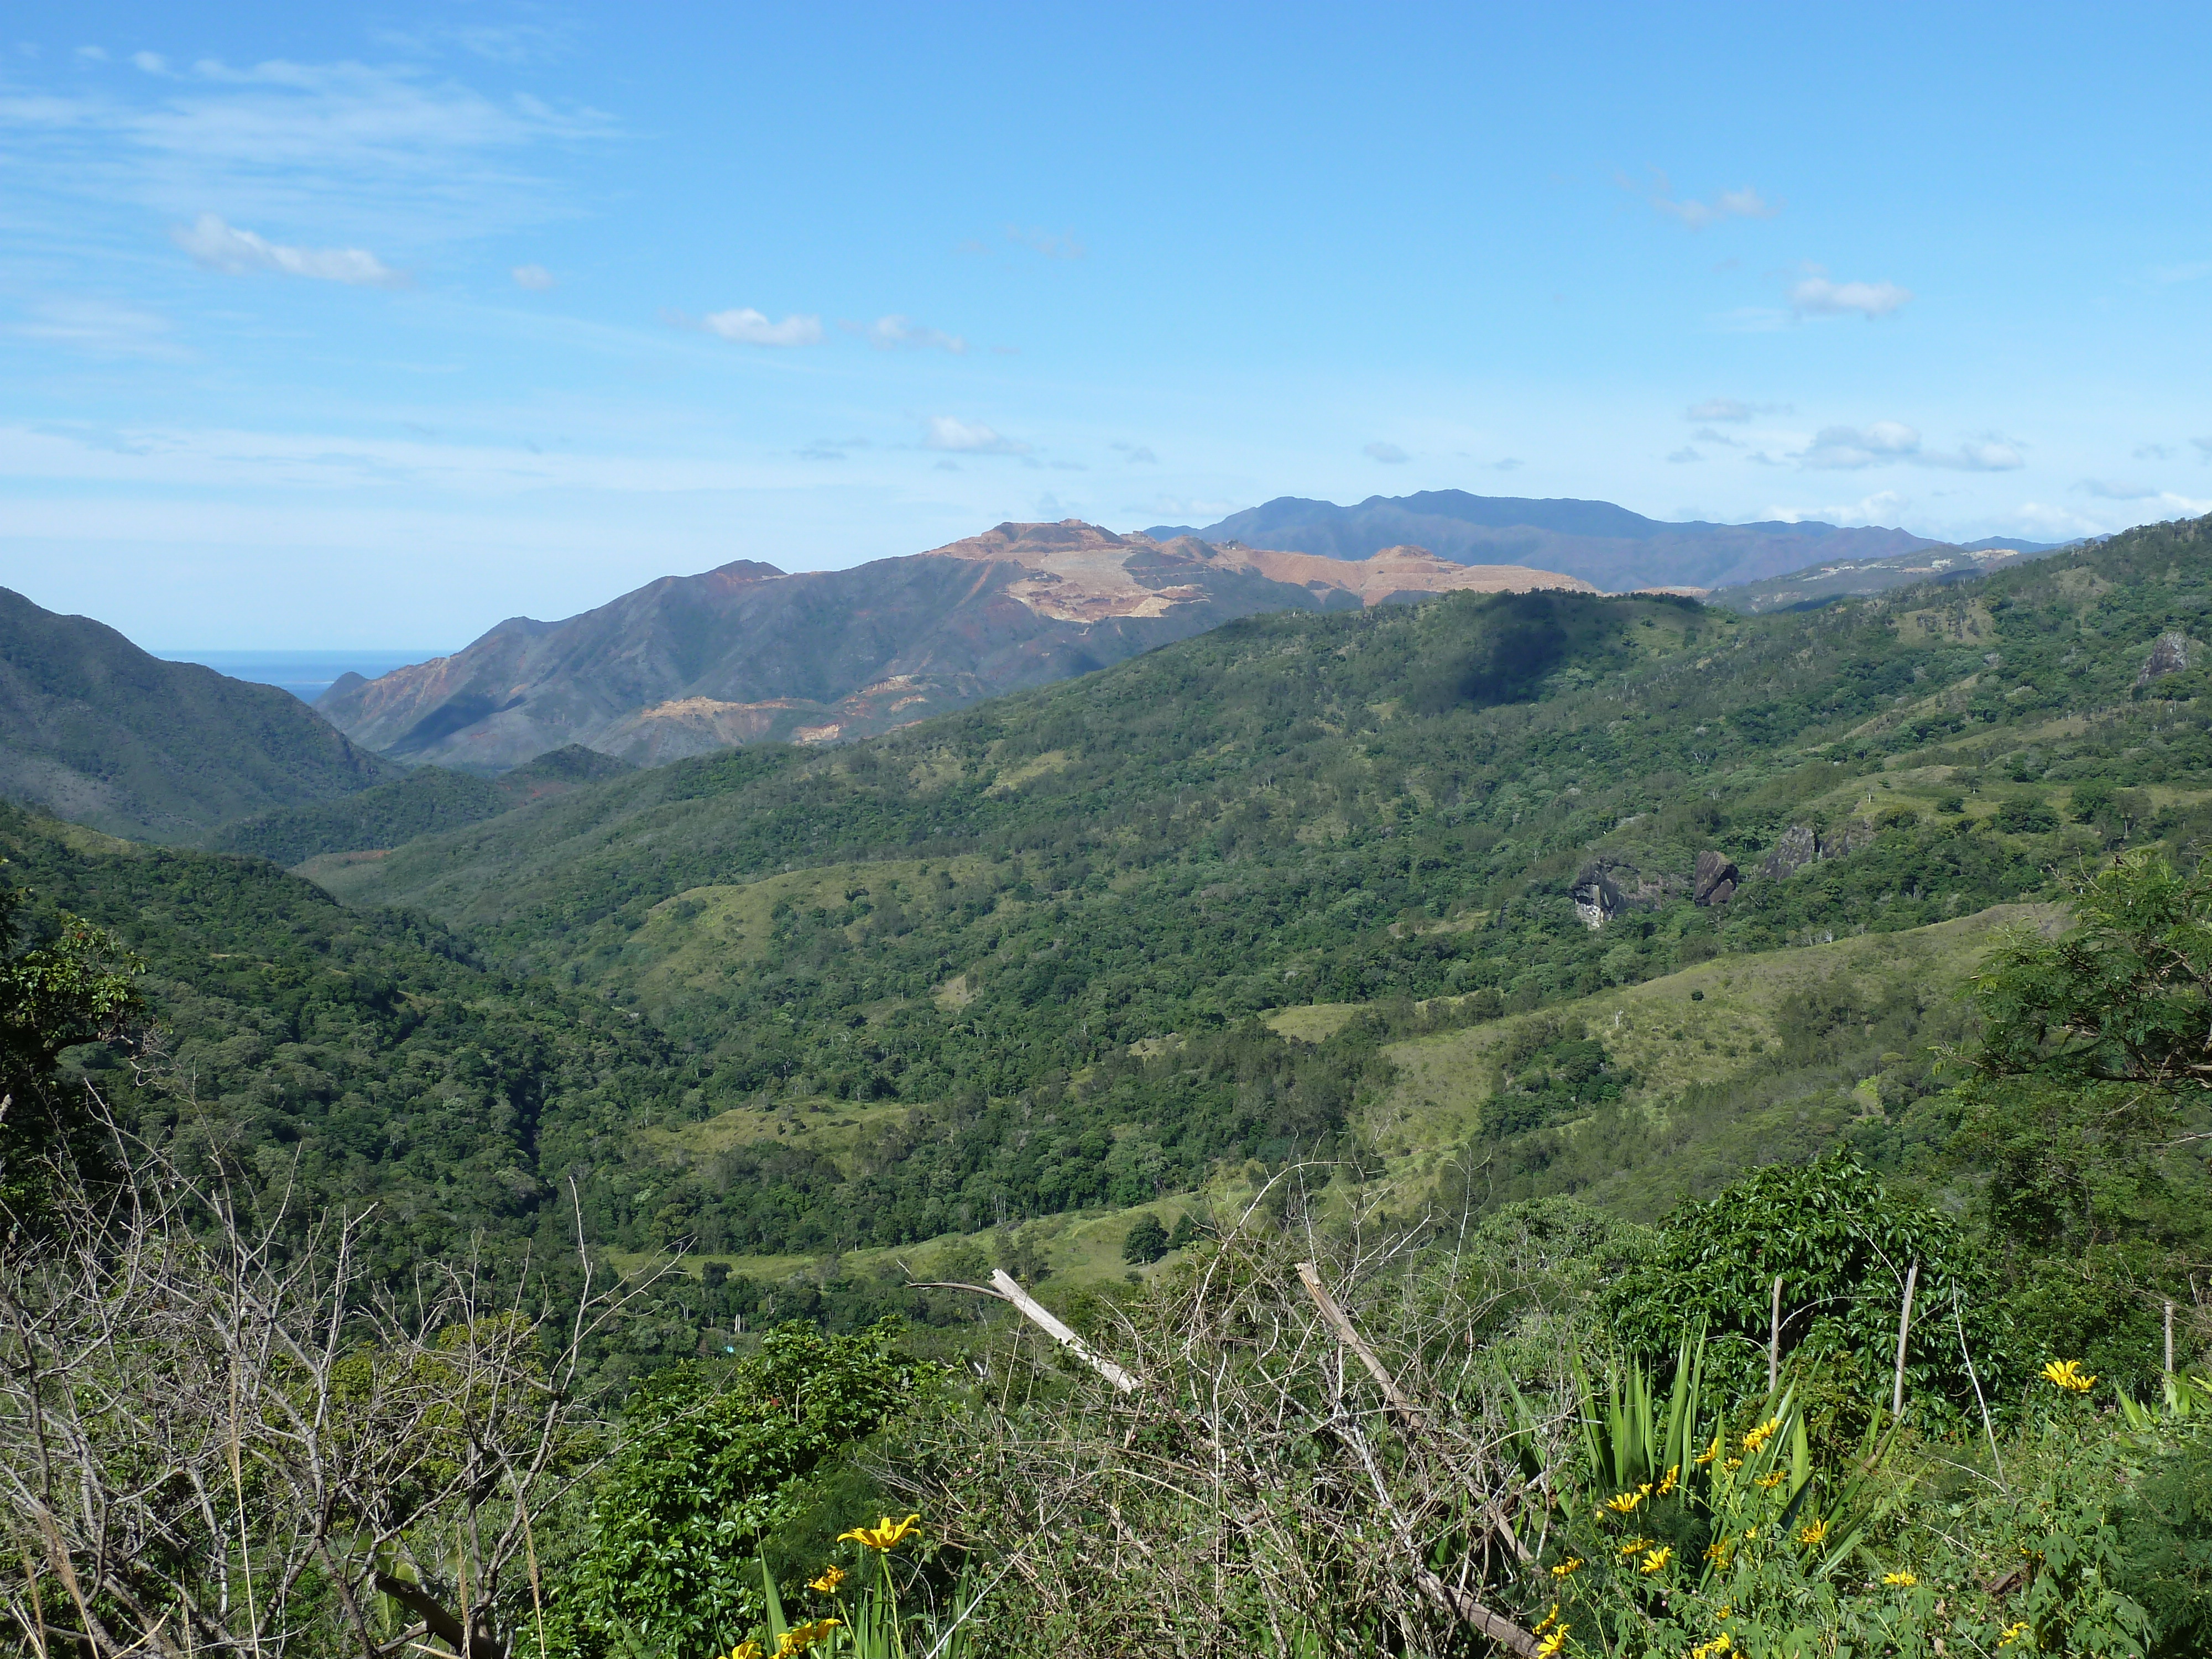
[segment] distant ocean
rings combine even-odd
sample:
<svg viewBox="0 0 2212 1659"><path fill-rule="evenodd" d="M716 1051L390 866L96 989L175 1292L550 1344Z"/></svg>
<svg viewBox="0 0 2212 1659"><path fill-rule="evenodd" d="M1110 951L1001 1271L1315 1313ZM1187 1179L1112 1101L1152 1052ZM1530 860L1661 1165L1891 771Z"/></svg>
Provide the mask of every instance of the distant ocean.
<svg viewBox="0 0 2212 1659"><path fill-rule="evenodd" d="M231 678L279 687L311 703L347 672L374 679L395 669L448 653L433 649L363 648L356 650L295 651L213 651L165 650L153 653L167 660L200 664Z"/></svg>

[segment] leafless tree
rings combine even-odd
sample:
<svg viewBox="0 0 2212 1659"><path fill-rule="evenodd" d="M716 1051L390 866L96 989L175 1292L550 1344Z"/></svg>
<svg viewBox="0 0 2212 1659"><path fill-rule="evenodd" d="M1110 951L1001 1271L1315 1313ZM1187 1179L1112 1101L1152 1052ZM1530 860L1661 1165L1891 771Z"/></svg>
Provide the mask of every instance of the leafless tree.
<svg viewBox="0 0 2212 1659"><path fill-rule="evenodd" d="M38 1212L0 1218L0 1528L7 1546L0 1617L39 1658L353 1653L375 1659L433 1639L473 1659L507 1659L543 1609L532 1523L599 1455L578 1389L593 1344L644 1287L596 1276L577 1217L580 1272L559 1316L547 1273L527 1261L502 1282L477 1257L428 1265L404 1296L376 1283L363 1257L368 1214L316 1212L295 1191L258 1206L109 1123L117 1172L96 1181L58 1161Z"/></svg>

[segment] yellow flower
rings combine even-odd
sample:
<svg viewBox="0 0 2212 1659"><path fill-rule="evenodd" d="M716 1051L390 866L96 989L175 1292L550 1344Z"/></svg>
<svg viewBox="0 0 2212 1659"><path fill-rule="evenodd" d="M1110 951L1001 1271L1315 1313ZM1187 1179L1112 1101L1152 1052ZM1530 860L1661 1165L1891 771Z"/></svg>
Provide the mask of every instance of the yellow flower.
<svg viewBox="0 0 2212 1659"><path fill-rule="evenodd" d="M1535 1626L1532 1633L1540 1635L1553 1626L1558 1622L1559 1605L1554 1602L1543 1620Z"/></svg>
<svg viewBox="0 0 2212 1659"><path fill-rule="evenodd" d="M1908 1570L1884 1574L1881 1583L1886 1586L1899 1587L1912 1587L1918 1583L1916 1574Z"/></svg>
<svg viewBox="0 0 2212 1659"><path fill-rule="evenodd" d="M1649 1547L1653 1541L1640 1536L1626 1541L1619 1547L1619 1552L1624 1558L1632 1556Z"/></svg>
<svg viewBox="0 0 2212 1659"><path fill-rule="evenodd" d="M1824 1541L1828 1530L1828 1523L1826 1519L1816 1517L1800 1528L1797 1535L1799 1542L1808 1545L1819 1545Z"/></svg>
<svg viewBox="0 0 2212 1659"><path fill-rule="evenodd" d="M1723 1538L1709 1545L1705 1551L1705 1559L1714 1563L1723 1571L1730 1565L1735 1546L1733 1539Z"/></svg>
<svg viewBox="0 0 2212 1659"><path fill-rule="evenodd" d="M2094 1386L2097 1377L2081 1372L2078 1360L2051 1360L2042 1370L2041 1375L2056 1387L2067 1393L2087 1394Z"/></svg>
<svg viewBox="0 0 2212 1659"><path fill-rule="evenodd" d="M1711 1641L1699 1644L1692 1650L1692 1659L1717 1659L1721 1656L1728 1654L1733 1648L1732 1638L1724 1631Z"/></svg>
<svg viewBox="0 0 2212 1659"><path fill-rule="evenodd" d="M846 1576L844 1570L836 1565L826 1565L817 1578L809 1582L809 1588L823 1594L833 1594L837 1590Z"/></svg>
<svg viewBox="0 0 2212 1659"><path fill-rule="evenodd" d="M1779 1429L1779 1419L1770 1419L1748 1431L1743 1437L1742 1445L1746 1455L1758 1452Z"/></svg>
<svg viewBox="0 0 2212 1659"><path fill-rule="evenodd" d="M1631 1514L1641 1504L1648 1490L1648 1486L1642 1492L1622 1492L1607 1501L1604 1507L1614 1514L1625 1516Z"/></svg>
<svg viewBox="0 0 2212 1659"><path fill-rule="evenodd" d="M920 1530L920 1516L911 1513L905 1520L895 1523L889 1516L883 1517L878 1527L856 1528L839 1534L837 1541L857 1541L869 1548L879 1551L888 1551Z"/></svg>
<svg viewBox="0 0 2212 1659"><path fill-rule="evenodd" d="M1732 1604L1724 1604L1717 1611L1716 1617L1720 1620L1724 1620L1732 1616L1734 1609Z"/></svg>
<svg viewBox="0 0 2212 1659"><path fill-rule="evenodd" d="M1788 1477L1788 1471L1782 1469L1777 1469L1760 1478L1754 1483L1763 1490L1771 1490Z"/></svg>
<svg viewBox="0 0 2212 1659"><path fill-rule="evenodd" d="M1664 1569L1672 1559L1672 1547L1663 1546L1647 1552L1639 1565L1639 1571L1645 1575L1654 1574Z"/></svg>
<svg viewBox="0 0 2212 1659"><path fill-rule="evenodd" d="M2011 1645L2027 1632L2029 1627L2027 1622L2023 1620L2010 1625L2001 1633L1998 1646L2002 1649Z"/></svg>
<svg viewBox="0 0 2212 1659"><path fill-rule="evenodd" d="M1580 1557L1570 1557L1565 1560L1549 1568L1550 1575L1556 1579L1564 1580L1582 1568L1585 1563Z"/></svg>
<svg viewBox="0 0 2212 1659"><path fill-rule="evenodd" d="M773 1659L791 1659L804 1653L816 1643L827 1638L831 1632L839 1626L839 1620L825 1619L799 1625L787 1629L779 1642Z"/></svg>
<svg viewBox="0 0 2212 1659"><path fill-rule="evenodd" d="M1656 1497L1665 1498L1677 1487L1680 1468L1679 1463L1670 1468L1657 1486Z"/></svg>
<svg viewBox="0 0 2212 1659"><path fill-rule="evenodd" d="M1562 1624L1543 1638L1536 1650L1539 1659L1553 1659L1564 1647L1571 1626Z"/></svg>
<svg viewBox="0 0 2212 1659"><path fill-rule="evenodd" d="M1732 1474L1741 1468L1743 1459L1732 1457L1725 1461L1724 1467L1725 1471Z"/></svg>
<svg viewBox="0 0 2212 1659"><path fill-rule="evenodd" d="M1711 1443L1707 1449L1694 1460L1698 1467L1704 1467L1711 1463L1719 1455L1722 1447L1722 1437L1717 1433Z"/></svg>
<svg viewBox="0 0 2212 1659"><path fill-rule="evenodd" d="M763 1650L759 1643L750 1639L740 1644L732 1650L728 1659L763 1659Z"/></svg>

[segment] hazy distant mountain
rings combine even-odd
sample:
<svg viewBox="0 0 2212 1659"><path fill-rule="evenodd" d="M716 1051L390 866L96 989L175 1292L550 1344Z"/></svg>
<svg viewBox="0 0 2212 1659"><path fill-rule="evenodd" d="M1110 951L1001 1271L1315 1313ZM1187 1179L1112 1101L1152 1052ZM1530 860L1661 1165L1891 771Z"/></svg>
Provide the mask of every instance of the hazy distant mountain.
<svg viewBox="0 0 2212 1659"><path fill-rule="evenodd" d="M1841 597L1869 595L1916 583L1963 580L2010 564L2046 556L2068 545L1987 538L1967 545L1941 545L1884 558L1829 561L1778 577L1717 588L1707 595L1707 602L1752 613L1818 605Z"/></svg>
<svg viewBox="0 0 2212 1659"><path fill-rule="evenodd" d="M289 693L223 677L201 665L161 661L98 621L47 611L20 594L0 587L0 793L114 835L166 842L187 841L220 822L268 809L327 799L398 776L400 768L355 745Z"/></svg>
<svg viewBox="0 0 2212 1659"><path fill-rule="evenodd" d="M1827 560L1878 558L1941 544L1898 529L1842 527L1818 522L1735 525L1656 521L1608 502L1562 499L1491 498L1445 489L1395 498L1372 497L1353 507L1285 496L1231 516L1209 527L1156 526L1145 532L1158 539L1183 534L1358 560L1389 545L1413 543L1458 562L1516 562L1571 574L1607 591L1677 586L1710 588L1775 576Z"/></svg>
<svg viewBox="0 0 2212 1659"><path fill-rule="evenodd" d="M1351 607L1446 590L1583 586L1571 577L1538 569L1474 568L1409 546L1385 546L1358 562L1178 538L1122 536L1070 520L1059 524L1008 525L943 548L838 571L787 574L767 564L741 561L696 576L665 578L563 623L511 619L457 653L366 681L354 675L337 682L315 706L357 741L403 759L493 771L573 743L646 765L753 740L827 742L867 735L998 694L1097 668L1242 616L1292 609Z"/></svg>

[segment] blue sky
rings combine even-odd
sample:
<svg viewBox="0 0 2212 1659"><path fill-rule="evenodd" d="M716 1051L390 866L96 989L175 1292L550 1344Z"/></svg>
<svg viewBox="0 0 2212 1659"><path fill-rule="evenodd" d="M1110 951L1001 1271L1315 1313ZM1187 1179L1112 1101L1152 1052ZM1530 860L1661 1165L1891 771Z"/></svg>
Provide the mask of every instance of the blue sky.
<svg viewBox="0 0 2212 1659"><path fill-rule="evenodd" d="M2201 88L2212 30L2206 8L1013 8L79 3L10 8L0 45L0 582L162 647L453 647L507 615L566 616L655 576L747 556L803 569L920 550L1012 518L1199 523L1284 493L1346 500L1426 489L1610 499L1661 518L1812 518L2051 539L2212 508L2212 116Z"/></svg>

